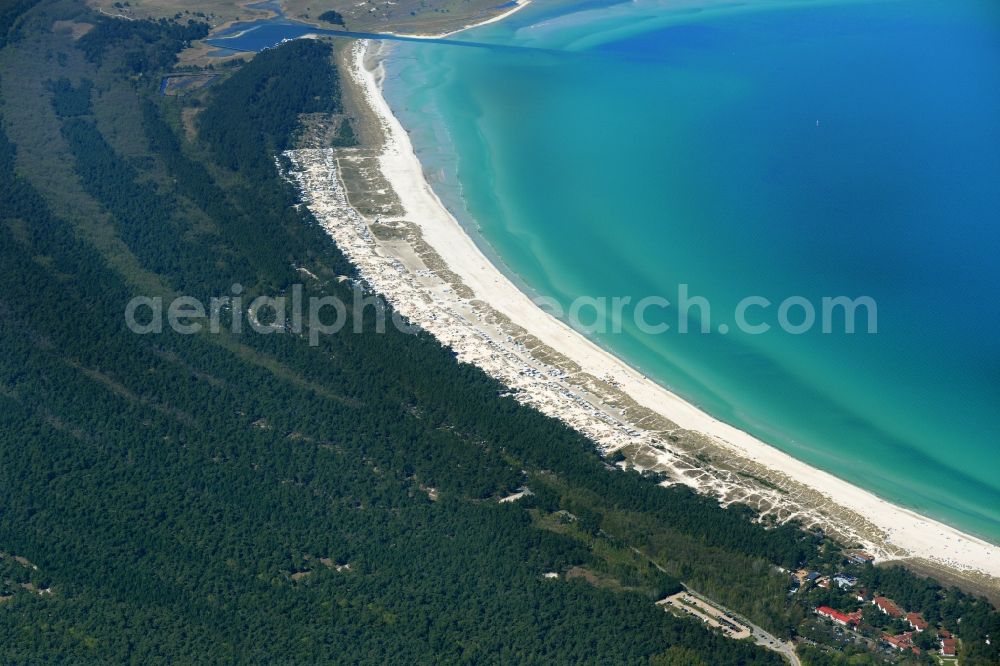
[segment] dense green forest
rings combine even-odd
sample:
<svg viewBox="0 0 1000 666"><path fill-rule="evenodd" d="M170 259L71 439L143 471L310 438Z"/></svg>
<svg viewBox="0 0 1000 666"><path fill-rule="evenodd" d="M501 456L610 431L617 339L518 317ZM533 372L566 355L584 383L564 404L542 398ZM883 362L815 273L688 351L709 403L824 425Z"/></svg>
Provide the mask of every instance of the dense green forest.
<svg viewBox="0 0 1000 666"><path fill-rule="evenodd" d="M193 40L205 37L209 33L207 24L190 21L184 26L163 19L159 21L143 20L125 21L101 16L95 20L96 26L78 40L77 45L86 55L89 60L99 63L107 62L124 73L131 74L151 73L175 63L177 52Z"/></svg>
<svg viewBox="0 0 1000 666"><path fill-rule="evenodd" d="M343 16L339 12L332 10L321 13L317 18L322 21L336 25L344 26L345 22Z"/></svg>
<svg viewBox="0 0 1000 666"><path fill-rule="evenodd" d="M256 180L267 179L273 172L268 156L282 151L287 147L297 127L299 114L317 112L331 113L339 110L336 75L329 62L329 47L318 45L310 40L290 42L279 49L268 49L254 58L253 66L243 68L232 75L216 93L215 101L200 116L199 135L211 149L216 160L223 165ZM294 67L294 75L290 75L289 67Z"/></svg>
<svg viewBox="0 0 1000 666"><path fill-rule="evenodd" d="M204 35L205 25L111 20L91 13L75 0L45 0L0 11L0 92L0 662L186 663L191 662L781 664L780 656L663 612L652 603L687 583L786 638L797 632L811 609L789 598L786 567L838 568L844 559L836 543L793 525L766 529L746 507L721 508L710 499L606 465L588 439L502 394L501 386L423 334L375 333L375 308L365 310L364 333L323 336L318 347L307 345L308 332L133 335L124 324L124 305L135 295L227 296L240 283L245 296L286 293L308 273L304 293L352 298L351 267L281 177L274 153L294 143L300 113L340 112L340 85L329 44L300 40L264 52L214 86L181 99L159 95L159 76L188 41ZM896 569L867 568L866 583L941 618L959 618L972 663L997 663L998 652L982 639L1000 635L997 614L986 603ZM58 20L95 26L79 38L52 28ZM496 499L527 484L535 495L502 505ZM814 663L843 663L829 649L816 647Z"/></svg>

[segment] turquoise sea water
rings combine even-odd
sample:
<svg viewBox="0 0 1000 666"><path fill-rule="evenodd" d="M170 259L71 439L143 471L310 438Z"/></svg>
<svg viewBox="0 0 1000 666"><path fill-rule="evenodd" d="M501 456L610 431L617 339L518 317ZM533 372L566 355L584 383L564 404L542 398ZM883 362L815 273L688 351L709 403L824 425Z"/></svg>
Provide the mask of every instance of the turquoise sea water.
<svg viewBox="0 0 1000 666"><path fill-rule="evenodd" d="M993 0L745 0L739 3L704 0L538 0L508 19L437 42L392 42L385 89L440 196L486 250L529 291L569 304L578 297L665 297L676 304L679 284L710 301L710 333L678 334L676 310L649 312L674 327L664 334L644 334L626 318L621 333L594 334L595 340L657 380L713 414L818 467L904 505L1000 544L1000 138L1000 6ZM777 305L789 296L801 296L819 308L823 296L873 297L878 305L877 334L835 334L787 334L778 328ZM282 18L234 28L241 36L214 44L252 51L315 30ZM736 303L748 296L763 296L775 304L748 317L773 326L766 335L747 335L733 326Z"/></svg>
<svg viewBox="0 0 1000 666"><path fill-rule="evenodd" d="M640 0L626 3L537 2L505 21L462 33L454 39L505 47L495 49L436 44L394 44L387 60L386 97L408 130L436 189L453 212L531 290L568 304L577 296L663 296L676 303L679 283L711 301L711 333L678 334L673 312L663 315L674 330L651 336L626 322L623 332L593 335L600 343L709 412L806 461L885 497L1000 543L1000 263L1000 6L989 0L902 0L886 2L749 1L729 3ZM871 296L878 302L878 334L823 334L819 327L800 336L777 331L777 303L799 295L819 306L822 296ZM739 299L759 294L775 304L749 318L776 326L765 335L735 331L733 312Z"/></svg>

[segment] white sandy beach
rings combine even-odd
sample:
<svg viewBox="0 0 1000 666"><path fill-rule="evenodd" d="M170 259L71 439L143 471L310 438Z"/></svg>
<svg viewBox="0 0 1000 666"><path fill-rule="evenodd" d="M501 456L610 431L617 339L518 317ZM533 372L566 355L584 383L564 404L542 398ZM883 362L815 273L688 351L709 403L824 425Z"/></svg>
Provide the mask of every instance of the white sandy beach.
<svg viewBox="0 0 1000 666"><path fill-rule="evenodd" d="M438 198L426 180L408 136L381 94L381 67L369 63L371 42L358 42L352 53L352 72L382 124L386 139L378 163L406 212L403 219L418 226L423 239L475 295L474 300L429 282L388 244L374 240L363 226L372 223L347 207L347 200L337 180L336 163L329 149L290 151L306 203L364 275L395 307L459 352L460 359L475 363L520 393L519 398L566 422L594 438L606 453L631 443L651 444L646 450L662 462L671 479L714 494L724 502L739 501L747 492L735 492L723 476L695 473L670 449L633 424L620 422L613 411L601 407L592 396L583 396L543 363L534 362L529 353L478 319L471 302L482 301L576 364L585 373L601 379L684 430L702 434L732 459L734 467L771 470L775 477L788 480L793 491L774 495L770 506L786 505L782 519L794 517L852 537L882 560L909 557L923 558L959 572L975 572L1000 579L1000 548L879 498L871 493L806 464L704 412L660 386L535 305L532 300L492 264ZM855 531L834 523L855 521L869 528ZM756 488L753 496L767 495L767 489Z"/></svg>

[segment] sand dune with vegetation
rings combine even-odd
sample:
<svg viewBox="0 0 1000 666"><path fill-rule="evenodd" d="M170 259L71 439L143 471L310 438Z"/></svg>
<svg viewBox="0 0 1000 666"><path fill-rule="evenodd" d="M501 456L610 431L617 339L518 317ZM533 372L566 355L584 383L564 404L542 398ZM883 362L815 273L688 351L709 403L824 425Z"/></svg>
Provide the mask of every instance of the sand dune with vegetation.
<svg viewBox="0 0 1000 666"><path fill-rule="evenodd" d="M545 311L495 267L446 208L429 185L406 132L381 94L380 42L360 41L353 46L346 61L349 88L360 107L358 112L373 119L378 138L358 148L303 147L287 153L306 204L357 267L361 278L406 316L453 349L460 360L475 364L505 384L512 395L581 431L594 440L610 461L644 470L664 483L681 483L717 497L724 504L743 502L760 511L766 521L798 520L805 525L820 528L872 553L880 561L916 558L979 586L1000 588L1000 548L888 501L801 461L708 414L648 378Z"/></svg>

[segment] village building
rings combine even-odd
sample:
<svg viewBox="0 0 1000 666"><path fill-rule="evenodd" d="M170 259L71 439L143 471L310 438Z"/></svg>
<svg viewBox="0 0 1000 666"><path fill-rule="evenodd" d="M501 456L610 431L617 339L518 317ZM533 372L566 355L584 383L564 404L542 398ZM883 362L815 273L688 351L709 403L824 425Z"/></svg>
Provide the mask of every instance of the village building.
<svg viewBox="0 0 1000 666"><path fill-rule="evenodd" d="M903 612L893 601L885 597L878 596L874 598L872 602L881 612L893 618L899 618L903 617Z"/></svg>
<svg viewBox="0 0 1000 666"><path fill-rule="evenodd" d="M905 615L906 620L915 631L922 632L927 629L929 625L928 623L919 612L910 612Z"/></svg>
<svg viewBox="0 0 1000 666"><path fill-rule="evenodd" d="M864 551L855 551L847 554L848 560L856 564L862 564L869 563L874 561L874 556Z"/></svg>
<svg viewBox="0 0 1000 666"><path fill-rule="evenodd" d="M843 626L859 625L861 618L861 613L860 609L847 615L828 606L821 606L816 609L816 613L821 616L829 619Z"/></svg>
<svg viewBox="0 0 1000 666"><path fill-rule="evenodd" d="M912 643L912 632L906 632L901 634L895 635L883 634L882 639L892 647L897 650L902 651L911 651L915 654L920 654L920 650Z"/></svg>
<svg viewBox="0 0 1000 666"><path fill-rule="evenodd" d="M839 573L833 577L833 581L842 589L852 588L857 582L857 578L843 573Z"/></svg>

